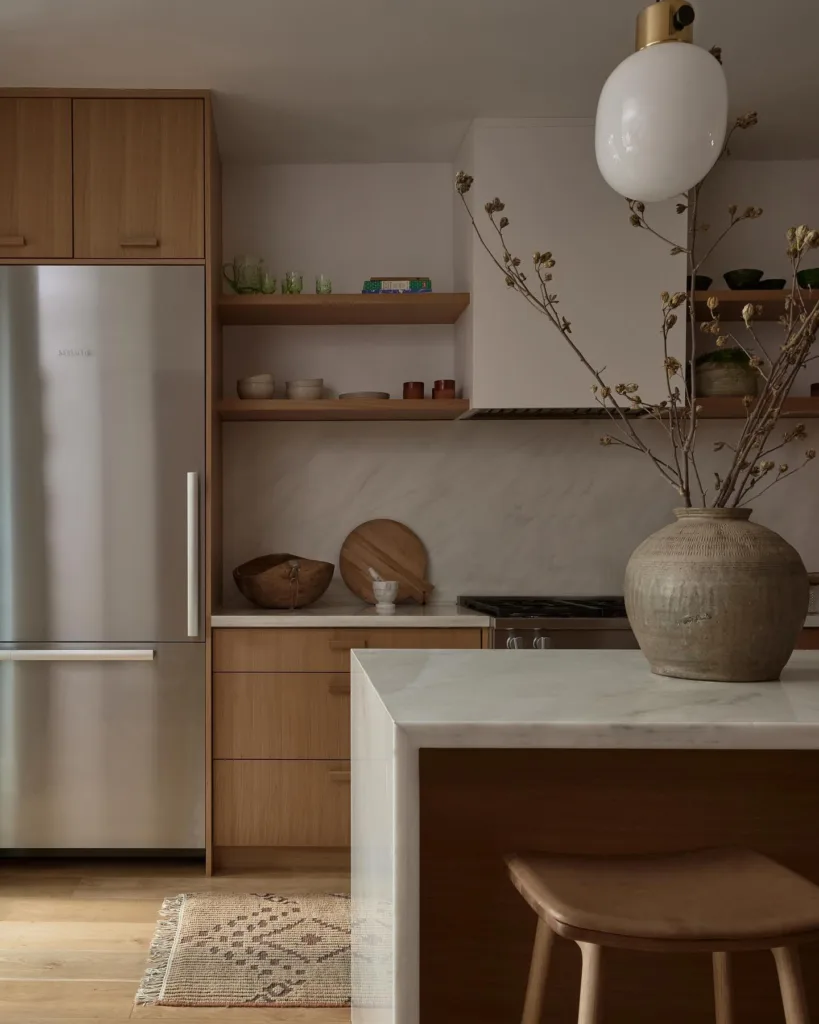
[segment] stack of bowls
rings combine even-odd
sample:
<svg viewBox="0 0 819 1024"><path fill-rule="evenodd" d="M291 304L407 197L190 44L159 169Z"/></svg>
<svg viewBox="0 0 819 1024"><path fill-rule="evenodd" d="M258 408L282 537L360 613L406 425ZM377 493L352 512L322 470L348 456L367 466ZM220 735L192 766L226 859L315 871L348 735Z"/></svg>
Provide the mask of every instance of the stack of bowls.
<svg viewBox="0 0 819 1024"><path fill-rule="evenodd" d="M323 378L313 378L288 381L286 385L286 394L288 399L295 400L314 400L321 399L323 395Z"/></svg>
<svg viewBox="0 0 819 1024"><path fill-rule="evenodd" d="M273 399L275 392L275 381L272 374L259 374L237 380L237 393L241 399Z"/></svg>

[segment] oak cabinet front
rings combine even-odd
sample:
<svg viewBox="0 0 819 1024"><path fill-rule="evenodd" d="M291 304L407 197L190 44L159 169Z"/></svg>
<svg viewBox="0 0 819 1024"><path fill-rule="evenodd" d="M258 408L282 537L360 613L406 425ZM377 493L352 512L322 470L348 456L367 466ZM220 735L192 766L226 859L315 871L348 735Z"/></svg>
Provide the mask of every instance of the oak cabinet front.
<svg viewBox="0 0 819 1024"><path fill-rule="evenodd" d="M72 254L72 231L71 100L66 98L0 97L0 258L70 258Z"/></svg>
<svg viewBox="0 0 819 1024"><path fill-rule="evenodd" d="M73 104L75 258L164 260L204 258L204 101L193 98L75 98Z"/></svg>
<svg viewBox="0 0 819 1024"><path fill-rule="evenodd" d="M214 764L214 842L219 847L344 847L350 844L350 773L348 761L316 760L217 760Z"/></svg>
<svg viewBox="0 0 819 1024"><path fill-rule="evenodd" d="M479 649L482 644L482 631L475 628L408 628L381 626L368 628L261 628L215 629L213 635L212 716L212 800L213 844L223 867L241 848L255 848L255 854L274 862L282 848L318 847L345 848L350 843L350 651L357 649Z"/></svg>

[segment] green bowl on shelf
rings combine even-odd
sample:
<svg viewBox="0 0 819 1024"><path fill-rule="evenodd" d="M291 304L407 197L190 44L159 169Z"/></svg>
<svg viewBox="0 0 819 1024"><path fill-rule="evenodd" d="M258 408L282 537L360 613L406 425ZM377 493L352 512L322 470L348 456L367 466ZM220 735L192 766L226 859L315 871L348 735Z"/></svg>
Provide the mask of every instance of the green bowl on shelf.
<svg viewBox="0 0 819 1024"><path fill-rule="evenodd" d="M761 290L783 290L786 285L786 279L764 279L758 283L757 288Z"/></svg>
<svg viewBox="0 0 819 1024"><path fill-rule="evenodd" d="M733 290L752 290L758 287L765 273L761 270L744 268L728 271L723 276L725 281L729 288Z"/></svg>
<svg viewBox="0 0 819 1024"><path fill-rule="evenodd" d="M711 277L704 275L695 275L694 280L694 291L707 291L710 287L713 280ZM691 277L687 276L687 286L690 290Z"/></svg>
<svg viewBox="0 0 819 1024"><path fill-rule="evenodd" d="M805 289L819 289L819 267L803 269L797 272L797 282L800 288Z"/></svg>

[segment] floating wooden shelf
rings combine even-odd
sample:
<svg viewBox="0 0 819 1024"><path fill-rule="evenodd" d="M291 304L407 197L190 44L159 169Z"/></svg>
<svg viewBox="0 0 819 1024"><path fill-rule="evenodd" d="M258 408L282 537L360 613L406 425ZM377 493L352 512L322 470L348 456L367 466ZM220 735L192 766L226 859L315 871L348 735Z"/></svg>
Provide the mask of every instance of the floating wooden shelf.
<svg viewBox="0 0 819 1024"><path fill-rule="evenodd" d="M761 290L746 291L726 290L700 291L695 293L695 308L697 320L702 322L710 319L710 311L707 305L707 300L711 295L719 298L719 305L716 311L724 322L742 321L742 308L748 303L763 306L763 313L758 319L768 321L777 321L785 313L785 300L790 294L790 289L783 291ZM809 309L819 301L819 291L802 290L800 295Z"/></svg>
<svg viewBox="0 0 819 1024"><path fill-rule="evenodd" d="M258 400L225 399L218 404L218 414L223 421L374 421L397 420L455 420L468 411L470 403L465 399L434 400L430 399L354 400L340 399L324 399L308 401L300 401L284 399Z"/></svg>
<svg viewBox="0 0 819 1024"><path fill-rule="evenodd" d="M701 417L711 419L746 419L746 411L741 398L737 397L710 397L697 399L697 405L702 407ZM807 397L789 397L784 401L782 416L788 418L814 418L819 417L819 398Z"/></svg>
<svg viewBox="0 0 819 1024"><path fill-rule="evenodd" d="M222 325L297 325L334 325L453 324L470 303L469 293L427 293L423 294L375 295L368 294L292 295L224 295L219 299L219 313Z"/></svg>

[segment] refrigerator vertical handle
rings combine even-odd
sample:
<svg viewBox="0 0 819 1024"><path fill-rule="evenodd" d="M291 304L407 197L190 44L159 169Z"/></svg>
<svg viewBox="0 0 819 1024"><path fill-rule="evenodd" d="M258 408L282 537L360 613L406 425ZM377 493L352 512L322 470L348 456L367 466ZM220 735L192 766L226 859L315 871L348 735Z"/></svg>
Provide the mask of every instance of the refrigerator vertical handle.
<svg viewBox="0 0 819 1024"><path fill-rule="evenodd" d="M198 473L188 471L187 476L187 633L189 637L195 637L199 635L199 491Z"/></svg>

